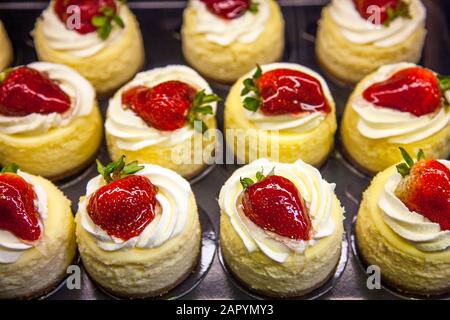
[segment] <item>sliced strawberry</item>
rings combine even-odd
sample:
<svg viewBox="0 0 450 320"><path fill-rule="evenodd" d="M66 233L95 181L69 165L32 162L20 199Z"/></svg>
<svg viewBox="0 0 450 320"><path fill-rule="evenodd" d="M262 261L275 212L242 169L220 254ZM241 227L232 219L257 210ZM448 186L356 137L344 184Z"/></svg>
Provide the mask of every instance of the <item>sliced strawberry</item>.
<svg viewBox="0 0 450 320"><path fill-rule="evenodd" d="M141 86L132 87L122 94L122 103L125 107L129 107L150 126L162 131L173 131L183 127L187 122L193 125L195 120L200 120L200 114L212 114L213 110L209 103L215 102L221 100L214 94L207 95L202 91L197 92L195 88L181 81L168 81L159 84L152 88Z"/></svg>
<svg viewBox="0 0 450 320"><path fill-rule="evenodd" d="M353 0L356 8L362 18L369 21L374 24L381 24L388 25L394 20L398 17L410 18L409 8L409 4L402 0ZM379 17L375 16L379 13ZM378 9L379 11L374 10Z"/></svg>
<svg viewBox="0 0 450 320"><path fill-rule="evenodd" d="M374 104L379 107L383 107L410 113L416 116L420 116L433 113L440 107L441 103L442 97L438 80L434 73L427 69L420 67L409 67L396 72L387 79L381 82L373 84L363 91L363 96L365 100Z"/></svg>
<svg viewBox="0 0 450 320"><path fill-rule="evenodd" d="M252 111L260 109L263 114L268 115L298 114L316 112L329 113L331 109L327 102L320 82L312 76L303 72L295 70L282 68L273 70L263 73L259 66L252 78L244 80L244 88L241 95L246 95L250 92L253 92L255 97L248 97L244 99L244 107Z"/></svg>
<svg viewBox="0 0 450 320"><path fill-rule="evenodd" d="M98 162L99 171L103 176L105 180L108 184L100 188L91 196L87 207L87 211L92 221L109 235L126 241L133 237L138 236L154 218L157 205L156 195L158 190L147 177L132 174L142 169L136 162L125 165L123 156L117 161L112 163L105 167Z"/></svg>
<svg viewBox="0 0 450 320"><path fill-rule="evenodd" d="M450 230L450 170L443 164L436 160L424 160L422 156L418 156L418 162L414 162L404 149L402 153L405 158L406 162L397 166L399 172L403 177L395 192L397 196L406 206L410 210L419 213L431 221L439 224L442 230Z"/></svg>
<svg viewBox="0 0 450 320"><path fill-rule="evenodd" d="M31 185L18 175L12 172L6 172L3 169L0 175L0 228L10 232L19 238L27 242L33 242L39 239L41 234L41 230L39 224L39 216L35 205L36 195Z"/></svg>
<svg viewBox="0 0 450 320"><path fill-rule="evenodd" d="M69 110L71 106L71 102L69 97L59 86L59 85L50 79L43 73L27 67L19 67L3 72L0 76L4 80L0 82L0 113L7 116L25 116L34 113L44 114L57 113L63 113Z"/></svg>
<svg viewBox="0 0 450 320"><path fill-rule="evenodd" d="M254 223L263 229L274 233L281 236L296 240L309 240L311 237L311 221L302 197L294 184L289 180L283 177L275 175L270 175L267 177L262 176L262 173L258 173L258 182L254 183L250 178L241 179L244 189L242 200L242 208L245 215Z"/></svg>
<svg viewBox="0 0 450 320"><path fill-rule="evenodd" d="M124 28L124 23L118 14L117 15L118 9L115 0L56 0L54 6L54 10L62 22L66 24L66 26L81 34L87 34L96 31L101 39L107 39L113 29L113 23L122 28ZM75 22L73 18L75 13L71 8L75 6L79 8L80 20L80 25L71 25Z"/></svg>
<svg viewBox="0 0 450 320"><path fill-rule="evenodd" d="M250 0L200 0L205 3L209 11L214 14L224 19L231 20L239 17L243 15L246 11L257 12L258 7L257 3L254 3Z"/></svg>

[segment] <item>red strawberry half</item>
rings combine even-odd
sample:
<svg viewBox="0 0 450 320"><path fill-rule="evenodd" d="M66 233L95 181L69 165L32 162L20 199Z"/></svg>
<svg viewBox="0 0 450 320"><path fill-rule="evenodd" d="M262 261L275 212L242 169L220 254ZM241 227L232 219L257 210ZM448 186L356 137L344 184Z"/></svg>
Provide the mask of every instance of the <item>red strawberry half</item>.
<svg viewBox="0 0 450 320"><path fill-rule="evenodd" d="M150 126L159 130L166 131L173 131L183 127L187 122L193 125L196 120L202 121L200 115L212 114L213 110L209 103L215 102L220 100L215 94L206 95L203 90L198 92L195 88L181 81L168 81L159 84L151 88L143 86L138 86L130 88L122 94L122 103L125 107L129 107Z"/></svg>
<svg viewBox="0 0 450 320"><path fill-rule="evenodd" d="M317 112L329 113L331 109L327 102L320 82L312 76L303 72L296 70L282 68L273 70L263 73L259 66L252 78L244 79L244 88L241 93L242 97L253 91L254 97L246 97L244 100L244 107L252 111L260 109L263 114L270 115L299 114Z"/></svg>
<svg viewBox="0 0 450 320"><path fill-rule="evenodd" d="M214 14L224 19L231 20L239 17L243 15L246 11L250 10L252 12L257 12L257 5L250 0L200 0L205 3L209 11Z"/></svg>
<svg viewBox="0 0 450 320"><path fill-rule="evenodd" d="M397 166L399 172L403 177L395 192L397 196L406 206L410 210L419 213L433 222L439 224L442 230L450 230L450 170L443 164L436 160L425 160L421 151L418 156L418 162L414 162L405 150L401 150L406 162Z"/></svg>
<svg viewBox="0 0 450 320"><path fill-rule="evenodd" d="M440 85L438 80L434 73L427 69L420 67L409 67L396 72L384 81L373 84L363 91L363 96L365 100L378 106L410 113L416 116L420 116L433 113L441 106L442 96L440 89Z"/></svg>
<svg viewBox="0 0 450 320"><path fill-rule="evenodd" d="M157 189L147 177L132 174L142 169L142 166L138 166L136 162L125 165L122 157L116 162L104 167L99 163L99 171L104 177L108 184L100 188L91 196L87 207L87 211L92 221L109 235L126 241L133 237L138 236L154 218L157 205L157 201L155 197L157 193Z"/></svg>
<svg viewBox="0 0 450 320"><path fill-rule="evenodd" d="M7 70L0 74L0 113L7 116L25 116L33 113L46 114L55 113L63 113L69 110L71 106L71 102L69 97L59 86L59 85L50 79L43 73L27 67L19 67L11 70Z"/></svg>
<svg viewBox="0 0 450 320"><path fill-rule="evenodd" d="M271 175L264 177L261 173L257 173L258 182L254 183L251 179L247 178L241 179L244 189L242 200L242 208L245 215L249 219L264 230L272 232L280 236L295 240L309 240L311 237L311 221L302 197L294 184L289 180L283 177L275 175Z"/></svg>
<svg viewBox="0 0 450 320"><path fill-rule="evenodd" d="M106 39L111 32L113 26L113 22L123 29L124 23L117 14L117 6L115 0L56 0L54 6L54 10L62 22L66 24L66 26L81 34L87 34L96 31L101 39ZM74 16L75 12L71 9L75 6L79 8L80 20L80 24L76 26L69 25L69 19L71 25L74 21Z"/></svg>
<svg viewBox="0 0 450 320"><path fill-rule="evenodd" d="M39 239L41 234L41 229L40 229L37 209L34 202L37 197L31 185L18 175L12 172L7 172L4 168L0 174L0 229L8 231L26 242L33 242Z"/></svg>
<svg viewBox="0 0 450 320"><path fill-rule="evenodd" d="M353 0L355 6L361 17L369 21L374 24L378 24L376 23L387 25L391 23L395 18L400 17L410 18L409 8L409 4L402 0ZM375 16L379 13L379 17ZM380 11L376 11L377 8Z"/></svg>

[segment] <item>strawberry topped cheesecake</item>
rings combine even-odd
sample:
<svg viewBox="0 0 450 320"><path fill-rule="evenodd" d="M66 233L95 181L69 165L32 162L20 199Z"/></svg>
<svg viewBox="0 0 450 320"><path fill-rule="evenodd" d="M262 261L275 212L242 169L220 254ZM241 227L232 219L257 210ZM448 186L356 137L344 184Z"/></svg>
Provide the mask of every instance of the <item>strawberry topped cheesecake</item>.
<svg viewBox="0 0 450 320"><path fill-rule="evenodd" d="M216 122L214 117L219 99L212 91L207 82L189 67L178 65L171 65L163 68L158 68L138 74L133 80L118 91L109 103L105 125L107 145L112 159L117 159L123 154L130 160L160 165L175 171L184 177L190 178L198 174L212 158L215 147L215 136Z"/></svg>
<svg viewBox="0 0 450 320"><path fill-rule="evenodd" d="M222 188L219 197L219 203L221 211L221 247L225 263L234 275L252 290L273 297L293 297L303 295L321 286L334 272L340 256L343 231L343 217L344 211L334 192L334 185L325 181L318 170L300 160L290 164L270 161L266 159L259 159L235 171Z"/></svg>
<svg viewBox="0 0 450 320"><path fill-rule="evenodd" d="M93 89L89 82L72 69L62 65L39 62L4 70L0 75L0 164L4 165L13 162L19 164L22 169L31 173L53 179L61 179L77 172L86 166L93 157L99 146L102 134L101 119Z"/></svg>
<svg viewBox="0 0 450 320"><path fill-rule="evenodd" d="M267 65L258 66L252 71L238 80L231 89L226 101L224 114L225 128L229 130L227 134L227 142L234 152L240 163L247 163L261 157L267 157L275 161L288 162L294 162L299 159L315 166L320 166L326 159L333 146L336 127L335 105L328 86L321 76L307 67L291 63L276 63Z"/></svg>
<svg viewBox="0 0 450 320"><path fill-rule="evenodd" d="M0 71L4 70L3 69L11 64L13 60L13 52L12 45L9 39L5 28L1 20L0 21Z"/></svg>
<svg viewBox="0 0 450 320"><path fill-rule="evenodd" d="M81 197L76 219L77 227L77 240L82 261L91 278L104 289L120 297L135 298L145 298L164 294L186 278L197 263L200 250L200 227L196 202L189 183L173 171L154 165L141 165L136 162L125 164L124 157L106 166L98 162L99 175L88 182L85 196Z"/></svg>
<svg viewBox="0 0 450 320"><path fill-rule="evenodd" d="M255 63L269 63L282 59L284 47L284 20L277 2L273 0L190 0L184 14L182 33L183 53L186 61L207 78L220 82L231 83L254 68Z"/></svg>
<svg viewBox="0 0 450 320"><path fill-rule="evenodd" d="M90 81L99 94L106 94L111 92L134 76L144 62L144 51L142 38L137 20L123 1L109 0L53 0L37 21L33 33L35 45L39 60L64 64L73 68Z"/></svg>
<svg viewBox="0 0 450 320"><path fill-rule="evenodd" d="M330 4L323 9L317 34L316 47L316 56L321 67L333 78L341 82L352 84L358 82L366 75L374 71L380 66L404 61L408 62L417 63L420 59L426 33L425 25L426 15L426 9L420 0L332 0Z"/></svg>
<svg viewBox="0 0 450 320"><path fill-rule="evenodd" d="M431 158L447 158L450 154L450 84L450 77L439 75L428 69L409 63L400 63L382 67L359 83L347 103L343 118L341 132L343 145L347 154L362 170L371 173L376 173L402 160L397 148L402 147L412 153L417 153L420 148Z"/></svg>
<svg viewBox="0 0 450 320"><path fill-rule="evenodd" d="M72 214L70 201L49 181L43 178L26 173L18 169L18 165L10 164L2 168L0 175L0 299L32 298L40 296L57 286L66 274L66 269L74 259L76 251L74 218Z"/></svg>
<svg viewBox="0 0 450 320"><path fill-rule="evenodd" d="M422 295L439 294L450 292L450 161L444 160L425 159L425 154L421 149L417 155L417 159L413 159L404 148L400 150L404 158L404 162L389 168L377 175L365 193L357 216L356 233L360 253L365 263L377 265L381 268L381 274L384 281L401 291Z"/></svg>

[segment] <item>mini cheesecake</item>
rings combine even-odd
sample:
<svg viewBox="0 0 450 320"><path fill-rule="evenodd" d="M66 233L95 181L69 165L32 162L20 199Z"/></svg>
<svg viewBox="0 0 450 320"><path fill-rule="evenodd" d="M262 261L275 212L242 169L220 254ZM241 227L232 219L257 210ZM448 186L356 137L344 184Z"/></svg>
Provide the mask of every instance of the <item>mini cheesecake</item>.
<svg viewBox="0 0 450 320"><path fill-rule="evenodd" d="M20 171L14 163L3 168L0 174L0 299L19 299L39 297L56 287L66 275L66 269L73 261L76 253L75 226L70 202L56 186L46 179Z"/></svg>
<svg viewBox="0 0 450 320"><path fill-rule="evenodd" d="M284 19L276 0L190 0L184 12L182 31L182 47L184 56L188 63L207 78L220 82L231 83L254 68L255 63L265 64L277 61L282 58L284 47Z"/></svg>
<svg viewBox="0 0 450 320"><path fill-rule="evenodd" d="M420 60L426 34L425 24L426 16L426 9L420 0L332 0L330 4L323 9L322 16L319 21L316 39L316 56L321 67L332 79L348 84L353 84L359 81L366 75L374 71L380 66L404 61L416 63Z"/></svg>
<svg viewBox="0 0 450 320"><path fill-rule="evenodd" d="M111 93L117 88L133 77L143 64L145 57L142 37L137 20L124 1L108 0L53 0L37 21L33 33L35 47L39 60L64 64L73 68L91 82L98 94L102 95ZM79 6L79 23L77 24L76 13L72 7Z"/></svg>
<svg viewBox="0 0 450 320"><path fill-rule="evenodd" d="M214 116L219 98L214 94L206 81L191 68L179 65L172 65L162 68L158 68L140 73L133 80L118 91L109 103L105 126L107 144L111 159L117 159L123 154L130 160L159 165L175 171L187 179L193 177L201 172L212 158L215 149L216 121Z"/></svg>
<svg viewBox="0 0 450 320"><path fill-rule="evenodd" d="M321 176L318 170L300 160L292 164L273 162L266 159L260 159L235 171L222 188L219 197L221 213L220 225L221 231L220 242L224 261L235 277L255 292L272 297L296 297L306 294L319 287L333 275L341 253L344 211L334 193L334 185L326 182Z"/></svg>
<svg viewBox="0 0 450 320"><path fill-rule="evenodd" d="M123 156L118 160L105 167L98 162L99 175L88 182L85 196L81 197L76 218L76 231L79 250L83 264L92 279L103 288L114 295L127 298L146 298L162 295L183 281L197 264L200 252L201 233L196 202L189 183L173 171L151 164L139 165L136 161L125 165Z"/></svg>
<svg viewBox="0 0 450 320"><path fill-rule="evenodd" d="M102 130L101 118L95 97L95 93L90 83L71 68L59 64L37 62L24 66L7 69L0 74L0 164L17 163L24 171L54 180L66 177L78 172L88 165L93 158L101 142Z"/></svg>
<svg viewBox="0 0 450 320"><path fill-rule="evenodd" d="M2 22L0 20L0 71L4 70L3 69L11 64L13 60L13 51L11 43L9 39L5 28Z"/></svg>
<svg viewBox="0 0 450 320"><path fill-rule="evenodd" d="M402 147L412 153L417 153L421 148L429 158L443 159L450 155L450 128L449 124L450 116L450 82L449 77L439 75L425 68L409 63L400 63L382 67L377 71L368 76L358 84L348 101L344 112L341 129L341 139L346 153L351 161L355 163L362 171L372 174L379 172L400 161L401 157L397 150Z"/></svg>
<svg viewBox="0 0 450 320"><path fill-rule="evenodd" d="M336 128L335 104L327 84L321 76L309 68L294 63L276 63L257 67L253 71L239 79L233 86L230 91L225 104L224 123L227 130L227 143L233 151L239 163L248 163L262 157L266 157L275 161L288 162L294 162L299 159L315 166L319 166L324 163L333 147Z"/></svg>
<svg viewBox="0 0 450 320"><path fill-rule="evenodd" d="M450 291L450 162L446 160L426 160L423 151L419 151L416 162L403 148L402 153L405 158L405 162L392 166L378 174L364 194L357 217L356 230L356 236L360 254L363 259L367 264L380 266L382 279L386 283L400 291L420 295L444 294Z"/></svg>

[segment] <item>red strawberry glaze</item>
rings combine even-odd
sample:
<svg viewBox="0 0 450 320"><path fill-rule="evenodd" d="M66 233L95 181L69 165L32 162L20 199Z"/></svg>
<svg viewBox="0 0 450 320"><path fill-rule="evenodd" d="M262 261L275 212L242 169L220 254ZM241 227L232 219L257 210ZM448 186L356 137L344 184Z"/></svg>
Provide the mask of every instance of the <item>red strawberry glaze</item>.
<svg viewBox="0 0 450 320"><path fill-rule="evenodd" d="M281 236L296 240L309 240L311 237L311 222L305 205L295 185L289 180L280 176L272 175L248 187L244 192L242 198L242 208L245 215L254 223L263 229L274 233Z"/></svg>
<svg viewBox="0 0 450 320"><path fill-rule="evenodd" d="M418 117L435 112L440 107L442 97L437 78L430 70L420 67L409 67L396 72L384 81L373 84L363 91L363 96L365 100L374 104L379 107L383 107L410 113Z"/></svg>
<svg viewBox="0 0 450 320"><path fill-rule="evenodd" d="M34 113L44 114L55 113L63 113L69 110L71 106L71 102L69 96L54 82L44 74L36 70L24 66L13 69L6 77L4 81L0 83L0 114L8 116L25 116Z"/></svg>
<svg viewBox="0 0 450 320"><path fill-rule="evenodd" d="M73 11L68 13L68 7L73 6L78 6L80 9L80 27L73 30L81 34L85 34L93 32L97 30L95 26L90 22L94 16L100 16L104 15L100 11L100 9L106 6L111 8L117 14L117 8L116 4L114 0L55 0L54 10L62 22L66 23L69 18L73 15Z"/></svg>
<svg viewBox="0 0 450 320"><path fill-rule="evenodd" d="M322 86L318 80L309 74L300 71L280 68L266 72L258 79L256 83L263 101L260 109L263 114L268 115L299 114L313 112L322 112L326 114L332 111L325 98Z"/></svg>
<svg viewBox="0 0 450 320"><path fill-rule="evenodd" d="M122 94L122 104L128 106L150 126L163 131L173 131L183 127L186 123L189 110L191 104L194 99L197 90L185 83L180 81L167 81L150 88L139 86L131 88Z"/></svg>
<svg viewBox="0 0 450 320"><path fill-rule="evenodd" d="M417 212L427 218L431 221L439 224L442 230L450 230L450 170L443 164L436 160L423 160L414 164L409 175L404 178L396 190L396 194L409 210Z"/></svg>
<svg viewBox="0 0 450 320"><path fill-rule="evenodd" d="M10 232L19 238L26 242L33 242L39 239L41 234L38 217L38 213L34 203L36 195L31 185L18 175L10 173L0 173L0 229L2 229Z"/></svg>
<svg viewBox="0 0 450 320"><path fill-rule="evenodd" d="M200 0L205 3L209 11L214 14L224 19L231 20L239 17L243 15L250 7L250 0Z"/></svg>
<svg viewBox="0 0 450 320"><path fill-rule="evenodd" d="M157 204L156 195L157 189L146 176L132 175L114 181L100 188L96 192L89 200L87 211L92 221L109 235L126 241L133 237L138 236L144 230L147 225L153 221Z"/></svg>
<svg viewBox="0 0 450 320"><path fill-rule="evenodd" d="M368 19L373 16L374 12L370 8L371 6L375 6L381 9L380 12L380 19L379 23L382 24L388 19L387 10L389 7L396 8L399 2L398 0L353 0L355 6L361 17L375 24L377 20L373 19Z"/></svg>

